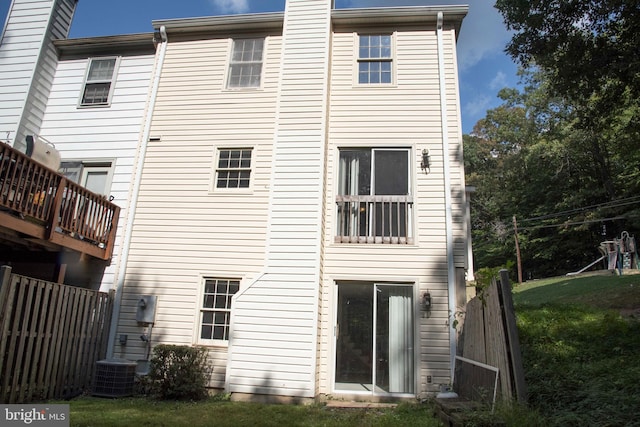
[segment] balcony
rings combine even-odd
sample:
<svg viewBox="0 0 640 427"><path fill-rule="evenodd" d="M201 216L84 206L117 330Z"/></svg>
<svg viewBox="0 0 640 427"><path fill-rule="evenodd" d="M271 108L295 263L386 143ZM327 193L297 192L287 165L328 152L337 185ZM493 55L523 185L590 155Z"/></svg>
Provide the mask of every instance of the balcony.
<svg viewBox="0 0 640 427"><path fill-rule="evenodd" d="M93 193L79 185L68 180L62 175L44 166L6 144L0 142L0 239L12 244L52 251L58 251L65 248L103 260L109 260L112 255L120 208L101 195Z"/></svg>
<svg viewBox="0 0 640 427"><path fill-rule="evenodd" d="M335 238L335 243L368 243L391 244L414 244L412 221L413 215L413 198L409 195L337 195L336 199L337 209L337 234Z"/></svg>

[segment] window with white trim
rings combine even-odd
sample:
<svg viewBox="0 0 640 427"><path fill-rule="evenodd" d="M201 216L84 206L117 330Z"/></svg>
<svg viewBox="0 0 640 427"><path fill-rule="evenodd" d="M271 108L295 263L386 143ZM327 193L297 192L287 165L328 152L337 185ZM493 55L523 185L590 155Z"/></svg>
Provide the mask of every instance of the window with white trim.
<svg viewBox="0 0 640 427"><path fill-rule="evenodd" d="M260 87L263 61L264 38L255 38L253 39L234 39L230 61L227 85L228 88L255 88Z"/></svg>
<svg viewBox="0 0 640 427"><path fill-rule="evenodd" d="M200 320L200 324L199 339L206 341L215 340L224 341L228 341L229 337L232 302L232 298L239 290L240 280L238 279L205 277L204 280L204 288Z"/></svg>
<svg viewBox="0 0 640 427"><path fill-rule="evenodd" d="M392 52L392 35L359 35L358 72L358 83L363 84L392 84L392 65L393 61Z"/></svg>
<svg viewBox="0 0 640 427"><path fill-rule="evenodd" d="M249 188L250 184L251 172L252 148L225 148L218 150L218 156L215 181L215 188L234 188L236 189Z"/></svg>
<svg viewBox="0 0 640 427"><path fill-rule="evenodd" d="M339 171L336 200L337 208L337 218L336 243L382 243L413 244L412 220L413 202L411 187L410 148L346 148L339 151Z"/></svg>
<svg viewBox="0 0 640 427"><path fill-rule="evenodd" d="M80 105L83 106L105 106L110 104L114 83L117 65L117 58L113 57L111 58L92 58L89 63L84 84Z"/></svg>

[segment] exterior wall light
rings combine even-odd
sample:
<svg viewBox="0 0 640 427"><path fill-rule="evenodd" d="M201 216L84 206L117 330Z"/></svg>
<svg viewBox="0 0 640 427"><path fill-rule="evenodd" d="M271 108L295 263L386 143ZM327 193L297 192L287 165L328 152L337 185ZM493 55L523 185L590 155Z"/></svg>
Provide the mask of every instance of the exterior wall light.
<svg viewBox="0 0 640 427"><path fill-rule="evenodd" d="M432 306L432 300L431 295L429 291L428 291L423 294L422 301L423 308L428 311L430 311Z"/></svg>
<svg viewBox="0 0 640 427"><path fill-rule="evenodd" d="M429 150L423 148L422 153L421 168L425 174L429 174L430 172L430 161Z"/></svg>

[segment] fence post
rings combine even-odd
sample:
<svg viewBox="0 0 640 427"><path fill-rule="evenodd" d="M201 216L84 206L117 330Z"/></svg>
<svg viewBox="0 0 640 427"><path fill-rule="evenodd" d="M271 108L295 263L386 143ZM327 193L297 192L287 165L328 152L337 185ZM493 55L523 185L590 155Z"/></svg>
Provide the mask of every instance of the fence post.
<svg viewBox="0 0 640 427"><path fill-rule="evenodd" d="M4 376L4 371L6 362L5 357L7 341L8 328L11 320L13 296L11 289L11 266L1 266L0 269L0 377ZM0 402L5 403L6 395L8 386L8 382L3 378L0 382Z"/></svg>
<svg viewBox="0 0 640 427"><path fill-rule="evenodd" d="M11 266L5 265L0 266L0 335L2 331L1 325L2 326L4 318L8 316L8 311L5 306L8 304L6 300L9 292L11 277L11 273L12 269ZM0 339L4 340L4 336L0 336ZM2 358L2 353L0 353L0 361Z"/></svg>
<svg viewBox="0 0 640 427"><path fill-rule="evenodd" d="M502 296L503 311L505 318L506 332L506 336L508 340L507 347L510 353L511 357L512 378L513 378L516 395L518 401L523 402L527 402L527 394L526 385L524 377L524 371L515 316L515 311L513 303L511 287L508 270L503 269L499 271L500 277L500 292Z"/></svg>
<svg viewBox="0 0 640 427"><path fill-rule="evenodd" d="M5 295L7 291L9 282L10 282L10 277L12 269L11 266L5 265L0 266L0 306L2 308Z"/></svg>
<svg viewBox="0 0 640 427"><path fill-rule="evenodd" d="M50 217L46 219L47 223L47 228L45 232L45 236L47 240L51 240L53 234L58 226L60 222L60 217L63 215L62 208L64 194L67 188L67 180L63 177L60 181L57 188L52 208L50 213Z"/></svg>

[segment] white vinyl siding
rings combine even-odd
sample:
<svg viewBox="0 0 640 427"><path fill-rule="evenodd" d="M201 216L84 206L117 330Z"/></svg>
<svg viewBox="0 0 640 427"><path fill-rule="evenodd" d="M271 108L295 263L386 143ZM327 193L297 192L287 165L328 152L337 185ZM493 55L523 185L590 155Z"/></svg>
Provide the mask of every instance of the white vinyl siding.
<svg viewBox="0 0 640 427"><path fill-rule="evenodd" d="M107 109L78 109L78 100L83 89L83 85L88 59L61 60L56 71L40 134L55 144L63 161L75 161L90 164L111 163L109 192L106 196L113 196L113 202L121 208L121 212L112 262L106 269L102 278L101 290L109 291L115 283L115 272L122 241L126 215L128 211L129 193L134 171L134 161L143 123L154 59L153 54L121 57L119 69L119 85L113 95L111 107Z"/></svg>
<svg viewBox="0 0 640 427"><path fill-rule="evenodd" d="M459 93L459 83L457 69L457 57L455 31L444 28L443 35L444 42L445 72L447 95L447 104L448 132L450 144L449 156L451 165L450 169L452 180L452 200L454 247L454 260L456 268L463 269L468 269L467 254L467 227L471 225L465 221L466 201L466 187L462 149L462 129Z"/></svg>
<svg viewBox="0 0 640 427"><path fill-rule="evenodd" d="M416 326L416 344L419 360L416 367L418 394L438 391L438 385L450 381L447 272L447 259L442 139L439 79L435 30L434 26L423 31L389 27L395 34L395 81L393 87L353 84L356 64L352 59L358 40L353 31L338 29L333 36L329 132L329 153L327 166L326 225L322 298L321 341L323 345L320 366L320 393L332 393L334 338L333 309L336 281L401 282L416 283L416 298L428 289L433 301L430 317L420 317ZM344 147L410 147L414 203L415 241L413 245L367 245L334 243L333 233L337 226L336 221L335 197L339 190L339 148ZM463 193L461 145L455 62L452 54L455 50L454 33L450 31L445 33L447 82L448 130L450 153L454 207L454 239L464 241L461 202ZM431 161L430 174L425 174L420 168L422 149L429 150ZM463 253L456 253L456 264L464 265ZM386 28L369 29L378 33ZM432 383L427 383L426 377L431 375Z"/></svg>
<svg viewBox="0 0 640 427"><path fill-rule="evenodd" d="M158 314L152 333L164 343L191 345L198 342L202 277L242 278L241 289L257 277L264 266L275 115L275 107L280 61L280 35L269 35L266 39L261 91L226 90L226 69L228 65L230 38L221 37L188 39L169 39L150 129L150 136L143 170L124 287L122 310L117 334L135 334L139 329L135 321L136 296L142 294L158 295ZM251 181L249 191L213 188L218 158L218 149L251 148ZM227 365L227 347L213 346L209 350L215 370L210 386L224 388ZM145 358L145 347L129 343L126 349L126 357L132 360ZM124 58L120 66L118 89L120 85Z"/></svg>
<svg viewBox="0 0 640 427"><path fill-rule="evenodd" d="M51 42L53 39L66 38L76 2L72 0L16 0L11 5L3 38L0 45L0 75L2 79L0 86L0 134L3 140L9 135L8 139L13 142L15 147L22 150L26 149L25 136L40 134L40 127L56 67L57 61L56 51Z"/></svg>
<svg viewBox="0 0 640 427"><path fill-rule="evenodd" d="M330 16L330 1L298 0L288 3L284 26L280 86L273 152L269 226L267 248L266 273L237 295L235 302L227 384L227 390L233 393L251 393L314 398L316 391L318 297L321 262L321 228L324 158L326 131L326 109Z"/></svg>

